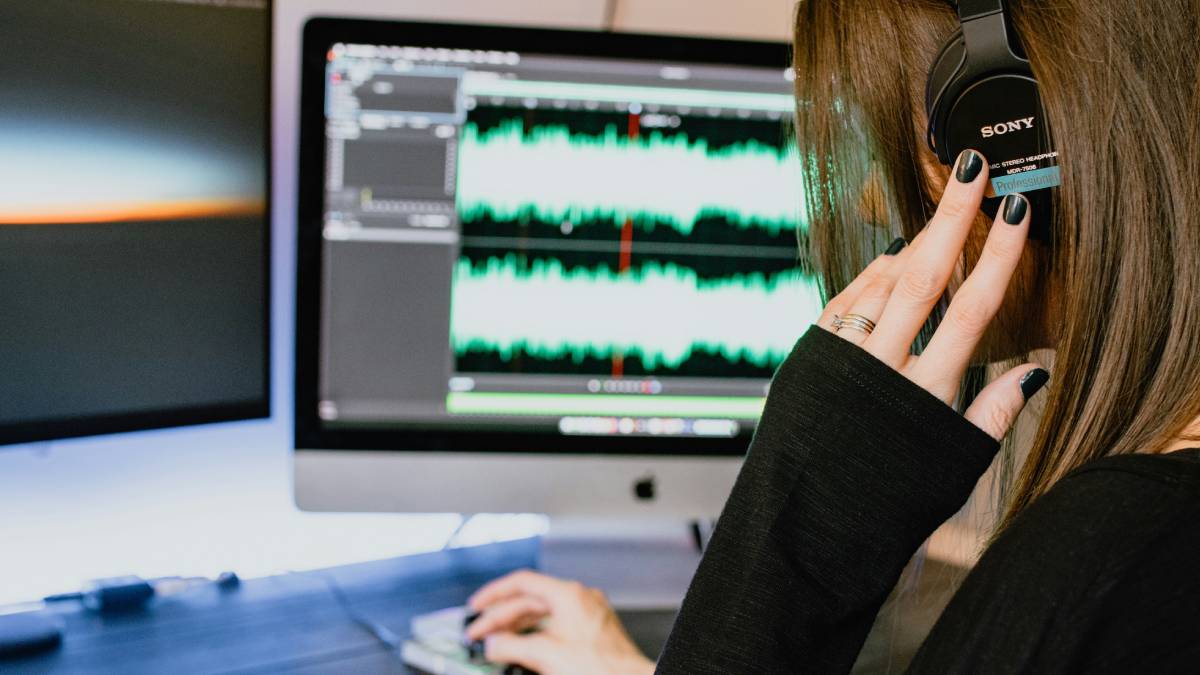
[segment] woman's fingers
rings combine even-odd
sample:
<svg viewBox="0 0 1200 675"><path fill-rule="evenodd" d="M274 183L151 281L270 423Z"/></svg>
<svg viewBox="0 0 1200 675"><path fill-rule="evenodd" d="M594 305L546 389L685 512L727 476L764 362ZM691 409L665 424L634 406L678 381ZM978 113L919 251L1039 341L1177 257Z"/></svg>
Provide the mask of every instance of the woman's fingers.
<svg viewBox="0 0 1200 675"><path fill-rule="evenodd" d="M580 586L577 582L566 581L528 570L519 570L487 584L474 594L468 601L469 606L476 611L482 611L498 602L519 596L532 596L542 601L551 612L556 605L572 599Z"/></svg>
<svg viewBox="0 0 1200 675"><path fill-rule="evenodd" d="M899 368L906 360L913 341L943 292L959 260L966 237L979 211L987 180L987 164L982 155L973 150L964 150L957 159L953 177L948 183L936 214L926 227L921 238L911 245L904 267L896 282L896 286L873 333L862 344L866 350L893 368Z"/></svg>
<svg viewBox="0 0 1200 675"><path fill-rule="evenodd" d="M564 587L569 585L571 581L565 581L524 569L520 570L490 582L468 599L467 604L476 611L483 611L494 604L519 596L531 596L542 599L547 605L552 604L551 599L562 594Z"/></svg>
<svg viewBox="0 0 1200 675"><path fill-rule="evenodd" d="M840 316L844 319L849 318L856 321L860 319L877 322L881 315L893 290L898 276L903 267L906 251L902 251L904 239L898 239L900 248L889 248L889 253L877 270L862 287L858 294ZM838 336L857 345L861 345L867 339L869 331L860 330L852 324L835 331Z"/></svg>
<svg viewBox="0 0 1200 675"><path fill-rule="evenodd" d="M834 317L850 313L850 308L866 287L872 283L894 264L896 257L903 247L904 239L898 239L891 244L886 252L875 259L844 289L827 303L816 325L831 331Z"/></svg>
<svg viewBox="0 0 1200 675"><path fill-rule="evenodd" d="M541 673L550 673L569 672L562 668L572 663L571 655L562 653L564 646L551 637L541 633L519 634L512 632L502 632L488 636L485 642L485 657L489 662L508 665L515 665Z"/></svg>
<svg viewBox="0 0 1200 675"><path fill-rule="evenodd" d="M535 625L543 618L549 614L549 609L545 602L535 596L516 596L494 603L483 611L478 618L467 627L466 636L472 641L481 639L487 635L501 631L519 632Z"/></svg>
<svg viewBox="0 0 1200 675"><path fill-rule="evenodd" d="M1013 193L1006 197L993 225L975 268L955 293L943 320L919 359L907 374L910 379L948 403L952 401L957 392L961 379L980 340L1003 302L1006 291L1026 244L1030 214L1029 203L1023 195Z"/></svg>
<svg viewBox="0 0 1200 675"><path fill-rule="evenodd" d="M1049 372L1033 364L1026 364L1009 371L985 387L975 399L964 415L967 420L997 440L1003 439L1030 398L1046 385L1049 379Z"/></svg>

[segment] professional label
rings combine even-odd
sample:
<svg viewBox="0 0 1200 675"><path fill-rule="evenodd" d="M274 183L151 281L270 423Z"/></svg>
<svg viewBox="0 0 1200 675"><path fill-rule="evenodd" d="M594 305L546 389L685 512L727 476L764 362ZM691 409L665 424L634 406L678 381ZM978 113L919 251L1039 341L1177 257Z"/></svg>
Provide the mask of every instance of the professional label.
<svg viewBox="0 0 1200 675"><path fill-rule="evenodd" d="M998 197L1017 192L1029 192L1041 189L1059 186L1061 182L1061 172L1059 166L1052 166L1041 168L1035 163L1031 163L1004 175L997 175L998 171L1004 171L1002 167L991 171L991 184L994 195Z"/></svg>

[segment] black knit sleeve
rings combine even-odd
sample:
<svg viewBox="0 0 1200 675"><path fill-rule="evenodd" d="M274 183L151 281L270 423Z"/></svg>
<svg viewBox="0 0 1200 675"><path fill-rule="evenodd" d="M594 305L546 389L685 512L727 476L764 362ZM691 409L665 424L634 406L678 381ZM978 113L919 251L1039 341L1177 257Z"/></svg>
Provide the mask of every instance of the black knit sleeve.
<svg viewBox="0 0 1200 675"><path fill-rule="evenodd" d="M677 619L658 666L659 673L846 672L852 666L878 610L910 557L935 528L960 508L997 451L998 443L947 405L856 346L813 325L774 377L763 415L744 464Z"/></svg>

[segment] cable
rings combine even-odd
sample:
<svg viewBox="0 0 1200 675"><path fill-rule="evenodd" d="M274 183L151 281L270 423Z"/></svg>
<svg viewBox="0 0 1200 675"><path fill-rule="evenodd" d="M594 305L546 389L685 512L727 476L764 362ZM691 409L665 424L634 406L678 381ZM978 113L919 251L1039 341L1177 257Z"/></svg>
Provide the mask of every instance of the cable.
<svg viewBox="0 0 1200 675"><path fill-rule="evenodd" d="M606 0L605 4L602 28L606 32L615 32L616 28L616 20L619 4L619 0Z"/></svg>
<svg viewBox="0 0 1200 675"><path fill-rule="evenodd" d="M366 631L387 648L390 653L403 662L401 651L403 644L402 639L392 631L381 623L361 613L355 608L342 588L332 576L317 572L299 572L318 578L324 583L339 606L349 618Z"/></svg>
<svg viewBox="0 0 1200 675"><path fill-rule="evenodd" d="M690 528L694 545L698 553L703 554L712 538L717 523L716 519L698 519L690 521Z"/></svg>
<svg viewBox="0 0 1200 675"><path fill-rule="evenodd" d="M464 530L469 522L475 517L474 515L460 514L460 522L448 536L444 544L440 550L444 551L455 548L455 543L457 539Z"/></svg>

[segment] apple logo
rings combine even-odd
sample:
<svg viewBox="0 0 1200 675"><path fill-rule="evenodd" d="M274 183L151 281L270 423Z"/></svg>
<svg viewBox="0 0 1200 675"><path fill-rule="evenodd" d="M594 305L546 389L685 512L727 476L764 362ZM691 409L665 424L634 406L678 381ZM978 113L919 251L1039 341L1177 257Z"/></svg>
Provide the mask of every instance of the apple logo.
<svg viewBox="0 0 1200 675"><path fill-rule="evenodd" d="M647 501L655 499L656 493L655 477L651 474L648 474L635 482L633 487L635 496L638 500Z"/></svg>

